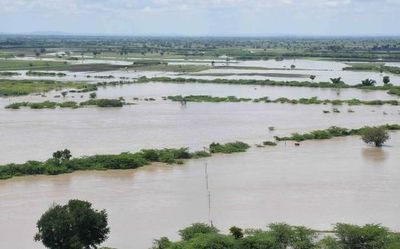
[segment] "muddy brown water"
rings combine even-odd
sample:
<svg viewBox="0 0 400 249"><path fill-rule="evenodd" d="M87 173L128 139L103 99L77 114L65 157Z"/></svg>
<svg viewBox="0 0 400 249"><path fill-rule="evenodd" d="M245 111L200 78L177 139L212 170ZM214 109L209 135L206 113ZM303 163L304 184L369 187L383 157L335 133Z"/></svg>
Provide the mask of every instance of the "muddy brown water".
<svg viewBox="0 0 400 249"><path fill-rule="evenodd" d="M35 232L35 222L53 202L64 203L69 199L76 198L88 200L98 209L104 208L108 211L111 230L110 237L104 245L119 248L149 248L153 238L168 236L174 239L178 238L176 231L194 222L208 222L207 194L205 188L204 166L207 162L211 195L211 217L215 225L225 232L232 224L244 227L262 227L271 222L287 222L291 224L305 225L318 229L329 229L335 222L346 222L359 224L372 223L381 223L395 230L400 230L400 220L398 213L400 202L398 195L400 188L399 148L400 144L400 133L393 133L389 144L382 148L375 148L364 145L357 137L342 138L324 141L315 141L303 142L299 148L290 143L281 143L276 147L254 148L245 153L226 155L217 155L211 158L189 161L183 165L176 166L154 165L134 170L122 171L79 172L71 174L54 176L21 177L0 182L0 248L43 248L39 243L35 243L32 239Z"/></svg>

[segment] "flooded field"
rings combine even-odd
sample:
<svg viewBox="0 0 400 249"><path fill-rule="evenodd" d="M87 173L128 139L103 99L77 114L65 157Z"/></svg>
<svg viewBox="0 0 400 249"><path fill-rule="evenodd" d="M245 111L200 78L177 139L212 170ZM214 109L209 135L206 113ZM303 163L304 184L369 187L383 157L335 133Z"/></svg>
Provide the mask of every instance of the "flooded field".
<svg viewBox="0 0 400 249"><path fill-rule="evenodd" d="M154 237L167 236L178 239L176 231L194 222L208 222L208 207L204 176L204 164L208 165L212 203L211 217L215 225L225 231L232 225L257 228L276 221L320 229L330 229L333 223L342 222L361 224L370 223L381 223L396 231L400 231L399 207L400 176L399 159L400 133L391 133L391 141L382 148L374 148L364 144L358 136L320 141L302 142L300 147L295 147L293 142L281 142L275 147L258 148L254 146L277 136L286 136L296 132L304 132L336 126L351 128L389 124L400 124L400 107L388 105L376 106L361 105L357 106L306 105L252 103L189 103L185 105L167 100L162 97L177 95L207 95L223 97L230 96L249 98L268 97L273 100L282 97L293 99L317 97L321 99L400 100L398 96L389 95L384 91L373 91L354 89L335 89L187 83L183 84L153 82L101 87L96 91L97 98L115 99L122 97L131 104L120 108L33 109L23 108L18 110L4 109L6 105L19 101L39 102L47 100L59 102L88 100L90 93L70 93L61 99L59 90L40 95L0 98L0 164L21 163L30 160L46 160L57 150L68 148L74 157L99 154L116 154L148 148L168 148L187 147L193 150L201 150L213 142L227 142L242 141L253 145L249 152L232 155L215 155L210 158L189 161L182 165L167 166L159 164L128 171L105 171L79 172L57 176L19 177L0 182L0 233L4 236L0 241L0 249L13 243L16 248L44 248L41 244L33 242L36 221L53 202L65 203L70 199L88 200L97 208L107 210L111 229L110 239L103 245L118 248L131 248L148 249ZM97 82L126 80L131 81L142 76L151 77L178 77L210 79L218 78L239 79L308 80L309 75L317 75L316 81L328 81L332 77L342 77L347 84L358 84L366 78L376 79L380 84L383 74L372 72L354 72L341 70L347 65L341 62L302 60L232 61L217 60L214 66L225 66L194 73L122 70L99 72L66 72L66 77L32 77L24 75L28 70L20 70L21 75L12 79L46 79L51 80ZM123 66L129 63L122 60L86 59L72 63L106 63ZM176 65L209 65L210 60L176 60L169 62ZM390 75L392 83L400 83L400 76ZM332 113L333 106L341 113ZM294 63L296 70L289 70ZM144 101L153 97L155 101ZM114 77L99 78L110 75Z"/></svg>
<svg viewBox="0 0 400 249"><path fill-rule="evenodd" d="M362 80L369 78L375 80L378 85L382 85L383 76L390 76L392 84L396 85L400 84L400 75L387 73L356 71L344 71L343 68L350 65L342 62L309 60L303 59L278 61L274 60L256 61L238 61L228 62L221 60L217 60L214 64L216 68L194 73L170 72L163 72L140 70L138 71L133 69L125 70L125 66L132 65L133 62L115 58L113 59L98 59L92 58L90 59L72 61L68 61L69 64L99 64L103 63L113 65L121 65L121 70L101 72L66 72L67 77L34 77L25 75L26 70L18 71L23 75L10 77L14 79L41 79L64 80L73 80L94 82L105 81L115 81L122 77L133 79L143 76L150 77L177 77L207 79L209 80L218 78L231 79L258 79L256 80L269 79L279 81L310 81L310 75L316 76L314 82L330 82L330 78L336 78L341 77L343 82L351 85L360 84ZM211 60L164 60L171 65L211 65ZM92 77L96 76L106 76L113 75L114 79L98 79ZM19 60L40 60L31 57L29 58L19 58ZM44 58L44 60L53 61L63 61L58 59L48 58ZM399 63L387 63L388 66L399 66ZM291 69L291 65L295 65L295 69ZM2 78L11 78L2 76ZM91 78L87 77L90 74Z"/></svg>
<svg viewBox="0 0 400 249"><path fill-rule="evenodd" d="M400 188L399 148L400 134L392 133L392 140L383 148L374 148L364 145L358 137L343 138L326 141L313 141L305 142L298 148L289 143L272 148L262 148L252 149L248 152L232 155L218 155L211 158L190 161L180 166L169 166L157 165L126 171L82 172L59 176L22 177L0 182L0 232L2 236L0 247L5 248L11 243L17 248L44 248L38 243L34 243L35 223L38 218L53 202L64 203L69 199L76 198L88 200L97 208L104 208L108 211L111 228L110 238L104 245L119 248L148 248L153 238L167 236L177 239L176 231L194 222L208 222L207 195L205 188L204 165L208 163L211 197L211 217L215 225L225 231L233 224L243 227L264 227L267 223L280 221L312 227L316 229L329 229L334 222L346 222L359 224L372 223L382 223L396 231L400 231L400 220L398 214L400 203L398 196Z"/></svg>
<svg viewBox="0 0 400 249"><path fill-rule="evenodd" d="M324 114L322 110L331 110L331 105L301 105L250 103L190 103L186 106L182 106L178 103L166 101L156 101L154 102L140 102L134 105L117 108L46 109L40 110L23 109L15 110L0 108L0 121L2 142L0 146L0 163L21 162L28 160L43 160L48 158L54 150L69 148L75 156L110 153L119 153L123 151L133 151L144 148L175 147L187 146L194 149L201 149L213 142L227 142L239 140L252 143L260 143L267 138L271 139L275 135L289 135L290 133L327 128L334 125L350 128L359 128L365 125L379 125L389 123L400 123L400 106L352 106L353 113L348 112L349 107L345 106L338 107L341 113ZM267 128L271 126L276 127L276 131L270 133ZM39 142L42 146L36 146Z"/></svg>
<svg viewBox="0 0 400 249"><path fill-rule="evenodd" d="M113 98L122 96L129 100L133 97L150 97L159 98L163 96L182 95L184 96L193 95L232 96L250 98L258 98L267 96L273 99L282 97L293 98L292 99L317 97L321 99L351 99L355 98L365 100L388 100L399 99L399 96L391 95L387 94L386 91L374 91L354 89L343 89L315 88L260 86L253 86L239 85L187 83L183 84L167 83L148 83L144 84L134 84L121 86L102 88L98 89L98 96L106 98Z"/></svg>

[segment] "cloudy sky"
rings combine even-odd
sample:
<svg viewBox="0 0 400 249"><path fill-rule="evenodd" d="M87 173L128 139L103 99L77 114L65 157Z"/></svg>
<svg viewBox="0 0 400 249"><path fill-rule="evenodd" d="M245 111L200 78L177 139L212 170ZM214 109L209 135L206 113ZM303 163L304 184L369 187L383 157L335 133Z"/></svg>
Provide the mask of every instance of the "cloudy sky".
<svg viewBox="0 0 400 249"><path fill-rule="evenodd" d="M21 33L41 31L56 31L79 34L117 34L140 35L400 35L400 0L0 0L0 33Z"/></svg>

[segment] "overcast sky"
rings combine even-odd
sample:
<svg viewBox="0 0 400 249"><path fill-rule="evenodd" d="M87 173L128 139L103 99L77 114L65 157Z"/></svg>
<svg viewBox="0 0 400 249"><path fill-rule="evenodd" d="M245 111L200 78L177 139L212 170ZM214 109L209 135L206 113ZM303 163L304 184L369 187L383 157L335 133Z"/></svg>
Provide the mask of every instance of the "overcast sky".
<svg viewBox="0 0 400 249"><path fill-rule="evenodd" d="M20 33L42 31L57 31L70 33L101 34L154 35L400 35L400 0L0 0L0 33Z"/></svg>

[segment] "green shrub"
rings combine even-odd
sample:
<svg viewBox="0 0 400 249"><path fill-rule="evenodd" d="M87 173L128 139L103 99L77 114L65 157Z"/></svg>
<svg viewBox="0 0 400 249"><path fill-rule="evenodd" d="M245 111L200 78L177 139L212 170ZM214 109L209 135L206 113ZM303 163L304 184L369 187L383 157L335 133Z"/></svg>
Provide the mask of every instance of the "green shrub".
<svg viewBox="0 0 400 249"><path fill-rule="evenodd" d="M205 234L216 234L220 231L219 230L212 226L202 223L195 223L190 226L179 231L179 235L181 236L182 240L187 241L192 239L200 235Z"/></svg>
<svg viewBox="0 0 400 249"><path fill-rule="evenodd" d="M214 143L210 144L209 149L211 153L224 153L228 154L231 153L244 152L251 147L247 144L243 142L238 141L236 142L222 144L218 143Z"/></svg>

